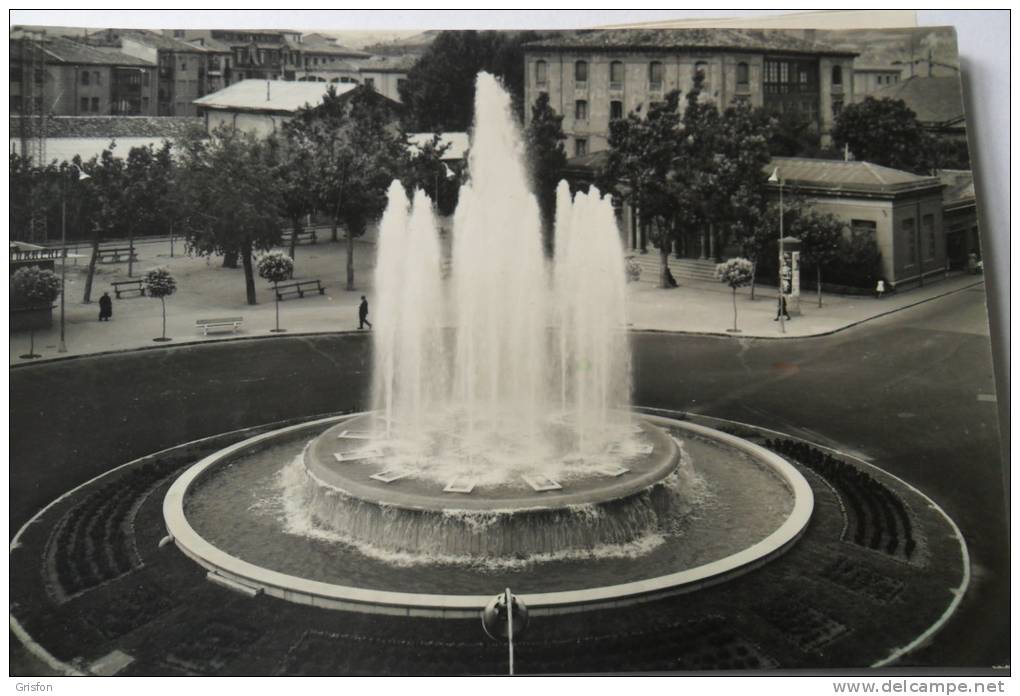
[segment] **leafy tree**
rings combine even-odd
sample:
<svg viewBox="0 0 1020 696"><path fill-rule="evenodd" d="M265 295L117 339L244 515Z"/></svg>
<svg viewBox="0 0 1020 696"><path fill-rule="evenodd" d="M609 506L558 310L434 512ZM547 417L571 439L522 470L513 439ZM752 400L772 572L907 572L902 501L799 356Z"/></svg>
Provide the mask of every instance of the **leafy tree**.
<svg viewBox="0 0 1020 696"><path fill-rule="evenodd" d="M289 256L292 261L296 258L296 246L297 240L303 229L303 219L316 210L314 157L307 148L296 147L293 141L286 138L280 139L274 138L268 140L274 157L273 175L278 184L280 195L280 215L291 222L291 234L289 244Z"/></svg>
<svg viewBox="0 0 1020 696"><path fill-rule="evenodd" d="M34 308L49 308L60 293L62 287L60 279L53 271L35 266L19 268L11 277L11 291L12 303L15 307ZM21 358L35 358L40 356L34 353L34 341L35 325L30 327L30 350Z"/></svg>
<svg viewBox="0 0 1020 696"><path fill-rule="evenodd" d="M83 303L91 303L91 293L101 241L106 237L117 235L123 231L125 212L129 207L126 203L125 163L123 159L114 155L114 146L112 142L110 148L104 149L100 155L84 162L76 156L73 162L62 164L60 174L64 181L77 175L71 164L79 167L89 175L89 179L67 189L75 192L81 201L78 211L82 223L91 228L91 252L83 296Z"/></svg>
<svg viewBox="0 0 1020 696"><path fill-rule="evenodd" d="M832 132L833 140L840 149L847 145L857 159L897 169L913 172L925 172L925 134L913 111L901 100L893 100L888 98L876 99L868 95L863 102L846 106L836 119Z"/></svg>
<svg viewBox="0 0 1020 696"><path fill-rule="evenodd" d="M737 289L750 284L753 274L753 265L750 260L743 258L732 258L723 263L717 264L715 272L717 279L731 287L734 318L732 333L740 332L737 325L737 310L736 293Z"/></svg>
<svg viewBox="0 0 1020 696"><path fill-rule="evenodd" d="M281 251L272 251L263 255L258 259L257 266L259 276L273 283L275 292L276 325L273 331L278 333L283 331L279 325L279 302L278 283L291 277L294 270L294 263L291 257Z"/></svg>
<svg viewBox="0 0 1020 696"><path fill-rule="evenodd" d="M500 78L510 93L519 118L523 117L524 73L524 44L542 38L545 34L529 31L512 32L467 30L441 32L409 72L408 77L400 89L401 100L408 110L408 127L418 131L466 131L470 126L474 111L475 81L479 71L486 71Z"/></svg>
<svg viewBox="0 0 1020 696"><path fill-rule="evenodd" d="M781 157L817 157L823 153L820 142L820 136L814 123L801 114L794 111L787 110L781 113L770 114L773 121L768 143L768 148L771 155Z"/></svg>
<svg viewBox="0 0 1020 696"><path fill-rule="evenodd" d="M128 232L129 246L133 247L135 238L138 234L164 232L171 207L171 194L172 170L171 143L166 140L158 150L152 146L134 147L129 151L124 167L124 179L125 187L120 205L120 226ZM128 277L133 275L133 253L128 261Z"/></svg>
<svg viewBox="0 0 1020 696"><path fill-rule="evenodd" d="M432 138L417 148L407 161L401 179L409 198L413 198L415 189L420 188L428 193L438 213L445 215L451 214L455 208L459 192L460 175L443 161L443 156L452 147L452 143L443 144L442 133L433 133Z"/></svg>
<svg viewBox="0 0 1020 696"><path fill-rule="evenodd" d="M304 151L314 158L315 190L318 208L329 214L334 222L334 241L337 225L344 225L347 242L347 290L354 290L354 239L363 235L369 222L381 215L386 203L386 190L391 182L398 178L405 165L407 154L406 142L390 117L389 109L372 90L362 87L347 93L342 100L331 86L319 107L301 109L286 127L286 135L295 147Z"/></svg>
<svg viewBox="0 0 1020 696"><path fill-rule="evenodd" d="M817 295L818 307L822 307L822 269L839 259L843 249L845 223L834 215L827 213L820 213L808 208L795 217L794 223L790 232L801 239L801 254L804 261L815 268L816 274Z"/></svg>
<svg viewBox="0 0 1020 696"><path fill-rule="evenodd" d="M543 222L543 231L548 249L552 239L551 231L555 220L556 189L567 163L567 157L563 142L566 138L562 129L563 116L556 113L550 106L548 92L542 92L531 107L531 119L525 131L525 143L531 175Z"/></svg>
<svg viewBox="0 0 1020 696"><path fill-rule="evenodd" d="M144 277L144 286L149 297L160 299L162 310L162 336L152 340L163 342L173 340L166 336L166 322L165 299L176 292L176 282L167 267L158 267L148 271Z"/></svg>
<svg viewBox="0 0 1020 696"><path fill-rule="evenodd" d="M280 191L273 177L275 160L270 143L246 132L221 126L212 132L206 141L193 136L179 141L181 149L179 185L180 199L187 212L183 217L189 249L202 255L223 254L236 254L243 263L247 304L256 305L255 277L253 263L253 252L268 250L281 242L280 207Z"/></svg>

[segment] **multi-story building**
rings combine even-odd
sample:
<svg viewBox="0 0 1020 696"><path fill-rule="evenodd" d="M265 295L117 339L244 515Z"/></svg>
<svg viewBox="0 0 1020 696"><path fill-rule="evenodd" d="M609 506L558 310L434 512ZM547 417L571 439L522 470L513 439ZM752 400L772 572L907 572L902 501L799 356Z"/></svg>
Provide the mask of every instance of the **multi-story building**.
<svg viewBox="0 0 1020 696"><path fill-rule="evenodd" d="M358 62L360 82L389 98L401 102L400 89L406 80L410 70L418 59L417 55L406 55L402 56L379 56Z"/></svg>
<svg viewBox="0 0 1020 696"><path fill-rule="evenodd" d="M736 29L637 29L579 32L551 37L525 45L525 102L531 105L542 91L549 94L551 107L564 116L563 129L568 138L568 155L579 156L608 148L609 122L662 99L672 90L689 91L696 72L704 74L703 98L715 101L722 109L739 100L777 112L796 112L812 124L825 144L837 113L853 99L853 52L833 49L783 33ZM525 109L526 118L530 118L530 109Z"/></svg>
<svg viewBox="0 0 1020 696"><path fill-rule="evenodd" d="M155 63L157 67L157 78L158 116L194 116L198 113L192 102L199 97L216 89L210 80L209 65L212 51L201 46L188 43L153 31L139 30L108 29L89 35L89 43L96 45L106 45L118 48L124 53Z"/></svg>
<svg viewBox="0 0 1020 696"><path fill-rule="evenodd" d="M20 34L10 39L10 114L45 113L51 115L77 116L84 115L157 115L157 83L155 62L134 56L115 48L89 45L61 37L38 34Z"/></svg>
<svg viewBox="0 0 1020 696"><path fill-rule="evenodd" d="M901 77L902 69L897 66L887 66L855 64L853 75L853 94L855 102L863 101L865 97L885 87L898 83Z"/></svg>

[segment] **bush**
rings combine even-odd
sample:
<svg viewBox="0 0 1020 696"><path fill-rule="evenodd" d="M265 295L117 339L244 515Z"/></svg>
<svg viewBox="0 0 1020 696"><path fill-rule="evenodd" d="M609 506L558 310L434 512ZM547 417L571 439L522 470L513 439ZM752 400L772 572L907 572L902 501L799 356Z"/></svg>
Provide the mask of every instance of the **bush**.
<svg viewBox="0 0 1020 696"><path fill-rule="evenodd" d="M286 280L292 276L294 268L294 263L291 257L282 251L273 251L265 254L260 257L257 262L257 270L260 277L270 282L276 283Z"/></svg>
<svg viewBox="0 0 1020 696"><path fill-rule="evenodd" d="M15 307L27 307L50 306L59 295L61 291L61 282L59 278L53 271L35 266L19 268L11 277L11 286L12 302Z"/></svg>
<svg viewBox="0 0 1020 696"><path fill-rule="evenodd" d="M148 296L155 298L164 298L175 293L177 288L176 283L169 270L165 267L158 267L148 271L144 277L144 283Z"/></svg>

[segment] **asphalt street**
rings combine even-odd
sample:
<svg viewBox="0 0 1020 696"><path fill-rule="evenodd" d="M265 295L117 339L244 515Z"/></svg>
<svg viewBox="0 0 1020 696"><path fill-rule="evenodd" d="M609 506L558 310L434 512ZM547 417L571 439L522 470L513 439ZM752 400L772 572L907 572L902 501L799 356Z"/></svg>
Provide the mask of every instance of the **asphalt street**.
<svg viewBox="0 0 1020 696"><path fill-rule="evenodd" d="M921 489L952 516L964 533L974 565L973 583L957 614L929 646L912 656L910 664L987 667L1009 663L1009 552L1004 480L983 290L965 290L825 337L787 340L743 339L647 332L634 334L634 400L637 405L701 413L763 426L816 441L865 458ZM238 428L302 416L364 407L370 368L370 344L365 333L239 340L87 357L11 368L11 535L38 509L70 488L117 464L188 440Z"/></svg>

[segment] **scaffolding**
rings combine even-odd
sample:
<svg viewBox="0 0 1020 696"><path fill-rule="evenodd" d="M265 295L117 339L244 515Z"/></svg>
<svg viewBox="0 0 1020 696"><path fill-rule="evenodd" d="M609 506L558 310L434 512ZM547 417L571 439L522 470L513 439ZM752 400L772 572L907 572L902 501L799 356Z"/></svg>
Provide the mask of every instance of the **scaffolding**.
<svg viewBox="0 0 1020 696"><path fill-rule="evenodd" d="M45 32L26 31L17 41L17 59L20 69L20 90L19 127L20 155L29 158L34 166L44 166L46 161L47 107L45 103L45 85L47 75L44 50ZM38 188L43 183L37 180L29 191L29 204L30 216L28 228L28 241L46 241L47 235L46 210L41 210L42 196Z"/></svg>

